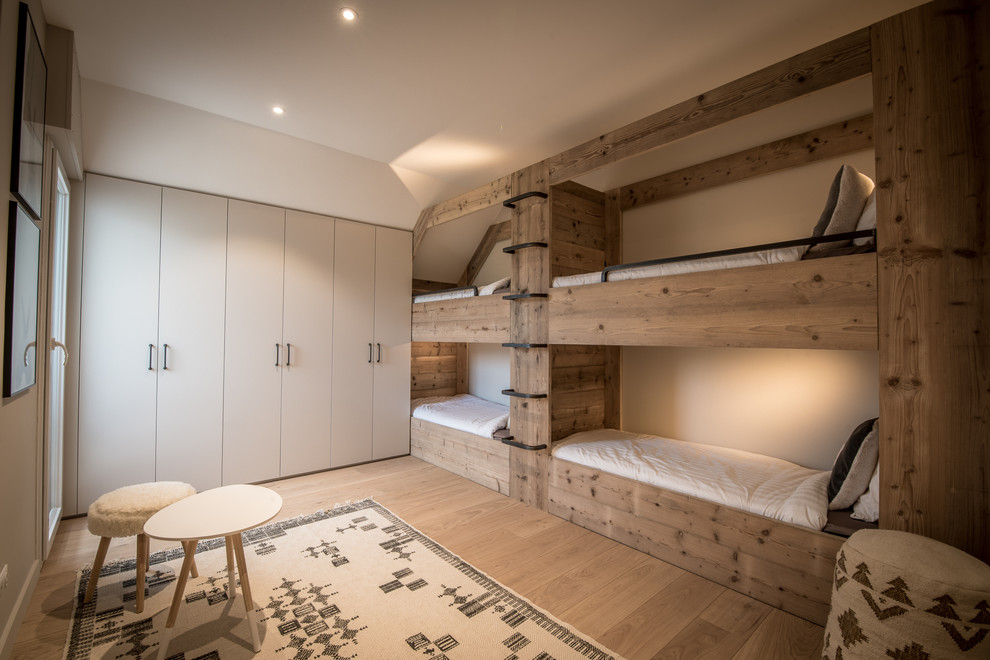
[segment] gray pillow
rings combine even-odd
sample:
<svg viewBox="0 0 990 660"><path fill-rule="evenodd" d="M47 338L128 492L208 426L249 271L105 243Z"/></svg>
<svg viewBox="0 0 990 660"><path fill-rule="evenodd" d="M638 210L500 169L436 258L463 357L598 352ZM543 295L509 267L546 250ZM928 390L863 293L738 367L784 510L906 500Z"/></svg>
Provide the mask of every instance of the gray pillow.
<svg viewBox="0 0 990 660"><path fill-rule="evenodd" d="M867 489L878 462L878 430L875 418L861 423L852 433L837 456L828 485L829 510L840 510L850 508Z"/></svg>
<svg viewBox="0 0 990 660"><path fill-rule="evenodd" d="M868 199L874 188L874 183L870 178L858 172L853 166L845 164L839 170L832 183L822 215L813 230L812 236L817 237L854 231L862 215ZM850 241L842 241L816 245L810 248L809 252L846 245Z"/></svg>

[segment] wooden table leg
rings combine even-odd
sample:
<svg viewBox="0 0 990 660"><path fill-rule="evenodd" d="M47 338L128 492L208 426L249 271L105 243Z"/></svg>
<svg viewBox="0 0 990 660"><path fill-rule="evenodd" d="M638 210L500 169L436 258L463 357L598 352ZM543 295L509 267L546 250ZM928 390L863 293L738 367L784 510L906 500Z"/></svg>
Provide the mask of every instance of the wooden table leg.
<svg viewBox="0 0 990 660"><path fill-rule="evenodd" d="M167 648L170 640L171 630L174 626L177 616L179 606L183 599L186 583L190 574L198 541L182 541L184 552L184 559L176 581L175 592L169 609L164 632L160 648L162 658L166 657Z"/></svg>
<svg viewBox="0 0 990 660"><path fill-rule="evenodd" d="M232 541L232 537L225 537L225 545L227 566L228 588L228 598L231 600L235 599L236 595L236 584L234 580L234 542Z"/></svg>
<svg viewBox="0 0 990 660"><path fill-rule="evenodd" d="M259 634L255 619L254 606L251 593L248 573L246 565L241 536L238 532L238 534L226 537L226 541L232 544L236 558L238 571L246 609L248 622L251 630L254 651L257 653L261 650L261 646Z"/></svg>
<svg viewBox="0 0 990 660"><path fill-rule="evenodd" d="M142 613L144 608L145 589L149 558L149 537L143 533L137 535L137 543L135 596L136 600L135 605L135 609L136 613Z"/></svg>

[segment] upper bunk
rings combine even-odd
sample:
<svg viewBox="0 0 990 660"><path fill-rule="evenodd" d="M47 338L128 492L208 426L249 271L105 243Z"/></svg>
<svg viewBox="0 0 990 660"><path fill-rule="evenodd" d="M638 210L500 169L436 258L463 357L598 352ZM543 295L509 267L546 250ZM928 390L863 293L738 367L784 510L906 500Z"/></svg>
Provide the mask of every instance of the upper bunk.
<svg viewBox="0 0 990 660"><path fill-rule="evenodd" d="M437 279L413 279L412 342L482 343L504 343L509 341L509 301L504 296L511 294L509 255L501 250L508 244L510 222L500 218L508 215L508 209L484 209L470 217L464 217L460 223L452 223L432 233L430 242L422 246L416 265L429 260L431 269L422 270ZM461 244L476 242L478 246L462 270L459 262L451 256Z"/></svg>
<svg viewBox="0 0 990 660"><path fill-rule="evenodd" d="M414 233L414 249L427 233L478 208L489 208L521 197L509 227L510 242L546 251L541 272L521 273L511 287L515 298L543 298L509 308L490 301L426 303L414 310L414 341L494 341L533 344L815 348L873 350L877 348L877 263L875 251L746 266L723 270L658 275L641 279L553 286L554 279L620 266L624 215L642 207L744 180L873 149L873 116L862 112L722 156L607 188L587 186L589 174L785 104L866 77L870 72L869 30L861 30L722 86L550 158L520 172L423 211ZM515 222L537 203L545 206L543 222ZM549 327L535 334L525 321L542 308ZM813 218L804 234L789 235L778 240L811 238ZM828 182L822 182L821 198L826 196Z"/></svg>

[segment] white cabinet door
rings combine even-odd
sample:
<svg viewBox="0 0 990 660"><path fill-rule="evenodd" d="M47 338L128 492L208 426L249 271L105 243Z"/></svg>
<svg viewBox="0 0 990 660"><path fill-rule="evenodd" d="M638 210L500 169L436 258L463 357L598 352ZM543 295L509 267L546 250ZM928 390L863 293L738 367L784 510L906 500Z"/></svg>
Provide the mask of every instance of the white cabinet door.
<svg viewBox="0 0 990 660"><path fill-rule="evenodd" d="M335 223L333 361L331 384L332 398L331 466L336 467L372 460L372 429L374 334L375 227L338 219Z"/></svg>
<svg viewBox="0 0 990 660"><path fill-rule="evenodd" d="M375 326L376 356L374 381L373 458L379 459L409 454L411 335L411 263L412 253L411 232L376 227L375 290Z"/></svg>
<svg viewBox="0 0 990 660"><path fill-rule="evenodd" d="M161 187L89 174L86 179L80 344L78 469L78 511L85 511L99 495L121 486L155 480L156 395L158 359L154 347L157 342L160 216L162 191Z"/></svg>
<svg viewBox="0 0 990 660"><path fill-rule="evenodd" d="M159 351L157 426L157 479L186 481L201 491L221 485L223 397L227 199L214 196L166 188L162 196L161 261L159 316Z"/></svg>
<svg viewBox="0 0 990 660"><path fill-rule="evenodd" d="M330 441L331 433L331 392L334 236L334 218L286 210L283 323L282 335L286 354L282 369L281 460L281 475L286 476L330 468L331 463Z"/></svg>
<svg viewBox="0 0 990 660"><path fill-rule="evenodd" d="M281 366L285 357L281 347L283 271L284 210L230 199L228 209L227 274L224 373L223 434L223 484L247 483L278 477L280 473L280 394Z"/></svg>

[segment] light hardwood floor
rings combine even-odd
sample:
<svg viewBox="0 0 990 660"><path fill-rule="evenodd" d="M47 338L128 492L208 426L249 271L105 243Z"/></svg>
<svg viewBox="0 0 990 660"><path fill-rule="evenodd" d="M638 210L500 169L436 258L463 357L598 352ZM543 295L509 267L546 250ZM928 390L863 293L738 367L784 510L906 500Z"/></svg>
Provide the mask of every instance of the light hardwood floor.
<svg viewBox="0 0 990 660"><path fill-rule="evenodd" d="M279 520L327 508L339 503L371 497L456 554L577 629L630 660L644 658L790 659L821 658L822 628L768 606L411 457L407 457L268 483L285 501ZM93 562L98 540L87 532L85 517L63 521L15 643L13 658L39 660L61 657L71 614L76 570ZM108 561L134 555L135 540L115 539L108 554ZM152 551L168 545L152 540Z"/></svg>

